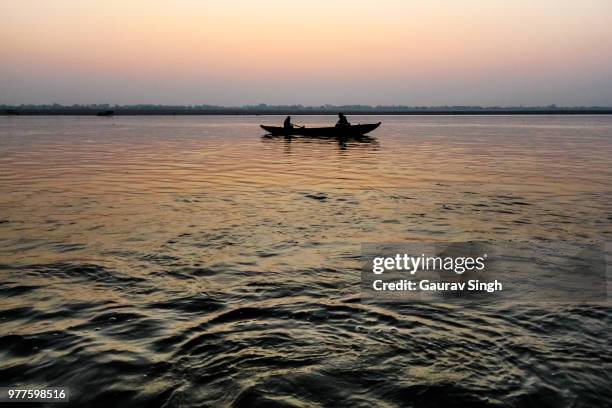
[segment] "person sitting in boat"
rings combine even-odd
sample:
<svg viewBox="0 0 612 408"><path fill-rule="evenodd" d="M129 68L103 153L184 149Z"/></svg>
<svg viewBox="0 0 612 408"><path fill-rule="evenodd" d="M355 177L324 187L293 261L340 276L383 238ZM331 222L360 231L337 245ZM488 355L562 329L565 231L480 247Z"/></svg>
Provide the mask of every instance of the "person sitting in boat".
<svg viewBox="0 0 612 408"><path fill-rule="evenodd" d="M350 126L350 124L348 121L346 117L343 113L339 113L338 115L339 119L336 125L336 127L341 127Z"/></svg>
<svg viewBox="0 0 612 408"><path fill-rule="evenodd" d="M289 116L288 115L284 121L284 122L283 126L285 130L291 130L295 125L291 123L291 117Z"/></svg>

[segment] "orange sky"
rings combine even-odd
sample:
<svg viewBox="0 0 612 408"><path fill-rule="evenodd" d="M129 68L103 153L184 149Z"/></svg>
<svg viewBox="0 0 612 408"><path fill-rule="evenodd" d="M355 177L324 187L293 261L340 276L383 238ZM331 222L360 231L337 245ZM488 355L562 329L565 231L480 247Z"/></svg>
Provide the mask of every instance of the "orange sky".
<svg viewBox="0 0 612 408"><path fill-rule="evenodd" d="M109 0L102 1L84 0L0 0L0 103L82 103L99 102L122 103L205 103L218 104L273 103L470 104L612 104L612 0L556 1L499 0L427 1L394 0L360 1L323 0L295 1Z"/></svg>

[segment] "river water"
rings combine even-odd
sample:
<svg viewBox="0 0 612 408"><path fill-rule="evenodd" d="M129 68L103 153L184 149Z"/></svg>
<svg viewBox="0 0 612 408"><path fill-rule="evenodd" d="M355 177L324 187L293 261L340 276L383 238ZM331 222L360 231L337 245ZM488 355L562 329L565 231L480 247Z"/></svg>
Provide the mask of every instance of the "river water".
<svg viewBox="0 0 612 408"><path fill-rule="evenodd" d="M360 249L363 242L529 242L568 241L585 244L610 242L612 231L612 116L349 116L351 123L383 122L369 140L347 141L263 137L258 125L281 123L281 116L152 117L0 117L0 385L69 386L71 405L78 406L401 406L462 406L607 407L612 405L610 328L612 309L609 304L527 304L458 306L444 303L368 304L360 296ZM334 123L333 116L297 116L292 121L309 125Z"/></svg>

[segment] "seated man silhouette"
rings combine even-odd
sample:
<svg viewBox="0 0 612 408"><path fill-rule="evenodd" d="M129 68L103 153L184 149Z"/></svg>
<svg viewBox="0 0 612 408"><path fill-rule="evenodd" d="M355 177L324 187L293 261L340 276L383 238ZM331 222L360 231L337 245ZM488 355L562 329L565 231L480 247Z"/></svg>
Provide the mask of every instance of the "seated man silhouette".
<svg viewBox="0 0 612 408"><path fill-rule="evenodd" d="M295 125L291 123L291 117L289 116L288 115L284 121L284 122L283 126L286 131L290 131Z"/></svg>
<svg viewBox="0 0 612 408"><path fill-rule="evenodd" d="M338 127L343 127L350 126L350 124L347 119L345 115L342 113L338 113L339 119L335 126Z"/></svg>

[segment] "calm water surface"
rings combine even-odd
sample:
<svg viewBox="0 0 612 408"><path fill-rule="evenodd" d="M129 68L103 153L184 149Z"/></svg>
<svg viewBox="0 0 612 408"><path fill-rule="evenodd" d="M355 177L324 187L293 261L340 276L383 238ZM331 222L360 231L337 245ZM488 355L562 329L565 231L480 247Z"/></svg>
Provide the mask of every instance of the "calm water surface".
<svg viewBox="0 0 612 408"><path fill-rule="evenodd" d="M612 240L612 116L350 117L352 123L384 122L369 141L340 143L333 140L264 138L259 123L281 123L282 117L193 117L0 117L0 385L70 386L74 406L366 406L462 406L607 407L612 404L611 377L612 350L609 332L612 308L605 304L510 305L461 307L448 304L371 305L360 302L360 243L364 242L451 241L569 241L588 244ZM295 123L333 124L333 116L294 117Z"/></svg>

